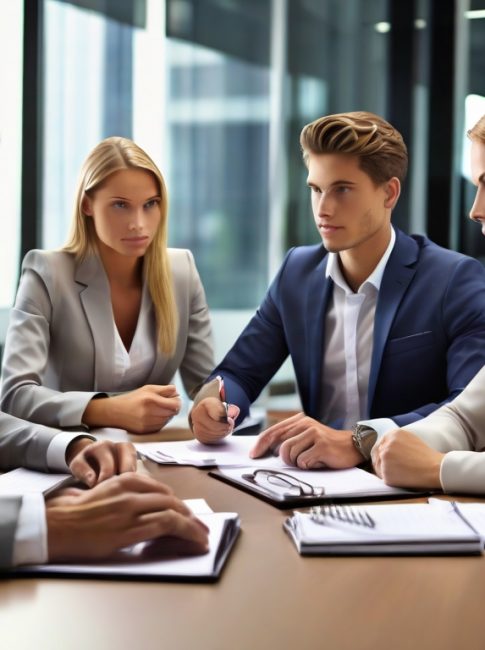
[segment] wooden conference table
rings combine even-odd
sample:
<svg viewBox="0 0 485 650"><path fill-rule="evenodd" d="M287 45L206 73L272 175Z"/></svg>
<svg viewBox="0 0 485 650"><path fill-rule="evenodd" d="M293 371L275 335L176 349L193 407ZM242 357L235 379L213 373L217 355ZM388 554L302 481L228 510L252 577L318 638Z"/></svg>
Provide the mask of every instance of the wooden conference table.
<svg viewBox="0 0 485 650"><path fill-rule="evenodd" d="M109 650L139 649L276 650L290 648L306 649L398 650L405 649L476 650L485 648L485 557L461 557L301 558L281 527L286 513L208 476L207 471L183 467L160 467L148 461L143 465L154 476L170 484L181 498L204 497L214 510L239 512L243 529L219 581L214 584L153 583L66 579L25 579L0 581L0 649L5 650Z"/></svg>

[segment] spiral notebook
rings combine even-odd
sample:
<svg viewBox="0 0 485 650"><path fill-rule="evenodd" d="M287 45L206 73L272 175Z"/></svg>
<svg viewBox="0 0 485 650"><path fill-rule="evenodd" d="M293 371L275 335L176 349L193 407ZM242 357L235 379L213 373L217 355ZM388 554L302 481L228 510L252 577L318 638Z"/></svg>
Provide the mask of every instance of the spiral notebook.
<svg viewBox="0 0 485 650"><path fill-rule="evenodd" d="M481 511L471 512L455 502L430 499L428 503L355 505L349 508L345 516L316 516L312 513L296 512L284 522L284 527L301 555L402 555L453 554L480 554L483 550L483 525L477 524L477 517L485 518L485 504L472 504L481 506ZM372 521L372 525L365 524L365 520Z"/></svg>

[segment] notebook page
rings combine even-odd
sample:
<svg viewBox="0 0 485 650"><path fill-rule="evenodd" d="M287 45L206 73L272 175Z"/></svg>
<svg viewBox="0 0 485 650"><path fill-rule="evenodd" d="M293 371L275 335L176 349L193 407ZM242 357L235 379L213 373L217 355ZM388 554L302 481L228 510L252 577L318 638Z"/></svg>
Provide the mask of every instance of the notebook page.
<svg viewBox="0 0 485 650"><path fill-rule="evenodd" d="M325 496L340 495L340 496L351 495L381 494L385 495L394 494L408 494L408 491L386 485L380 478L375 475L358 468L353 468L341 470L303 470L293 467L284 466L283 462L278 468L264 463L259 467L267 469L279 469L285 473L314 487L323 487ZM253 466L234 468L224 468L220 471L224 475L234 479L240 479L243 474L253 472L256 467ZM274 484L271 489L276 490Z"/></svg>
<svg viewBox="0 0 485 650"><path fill-rule="evenodd" d="M456 503L456 506L465 518L477 532L485 542L485 503Z"/></svg>
<svg viewBox="0 0 485 650"><path fill-rule="evenodd" d="M23 468L19 468L0 475L0 495L22 495L32 493L45 493L58 486L63 482L71 478L71 474L56 474L40 472Z"/></svg>
<svg viewBox="0 0 485 650"><path fill-rule="evenodd" d="M403 542L438 541L455 541L467 539L476 539L476 536L467 524L451 509L435 508L427 504L388 504L382 505L351 506L354 511L365 511L374 519L376 526L372 528L327 519L324 525L314 522L309 514L296 512L294 516L295 529L301 542L305 544L344 543Z"/></svg>

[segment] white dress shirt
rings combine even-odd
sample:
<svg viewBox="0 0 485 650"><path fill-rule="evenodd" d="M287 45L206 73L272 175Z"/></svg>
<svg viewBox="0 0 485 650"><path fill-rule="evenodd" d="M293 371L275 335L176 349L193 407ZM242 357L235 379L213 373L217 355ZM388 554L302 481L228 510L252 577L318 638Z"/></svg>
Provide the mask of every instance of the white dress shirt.
<svg viewBox="0 0 485 650"><path fill-rule="evenodd" d="M325 351L323 367L321 422L328 423L339 421L344 413L342 429L350 429L360 420L367 417L368 388L373 344L374 320L379 290L386 265L393 249L396 237L392 227L389 245L372 274L362 284L356 293L349 287L340 269L338 253L329 253L325 274L334 281L333 294L327 310L325 325Z"/></svg>
<svg viewBox="0 0 485 650"><path fill-rule="evenodd" d="M132 390L144 385L153 367L157 352L156 348L158 339L156 331L155 319L151 315L152 305L146 285L144 285L140 310L136 330L129 351L126 349L113 318L115 341L115 356L112 383L109 392L120 392Z"/></svg>
<svg viewBox="0 0 485 650"><path fill-rule="evenodd" d="M14 567L23 564L38 564L47 562L48 558L47 537L47 529L44 496L40 493L23 495L14 540L13 555L12 562Z"/></svg>

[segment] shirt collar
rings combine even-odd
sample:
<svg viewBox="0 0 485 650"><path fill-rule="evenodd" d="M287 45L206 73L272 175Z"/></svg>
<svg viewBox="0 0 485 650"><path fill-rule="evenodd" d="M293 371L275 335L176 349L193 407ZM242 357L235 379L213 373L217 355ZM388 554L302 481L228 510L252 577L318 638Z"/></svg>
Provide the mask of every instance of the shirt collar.
<svg viewBox="0 0 485 650"><path fill-rule="evenodd" d="M389 244L381 259L369 277L363 282L358 291L360 291L364 285L368 283L374 286L377 291L379 291L385 269L386 266L395 244L396 236L394 229L391 226L391 236ZM325 275L331 278L335 284L342 288L347 293L353 293L346 281L341 271L339 263L339 257L337 253L329 252L328 257Z"/></svg>

